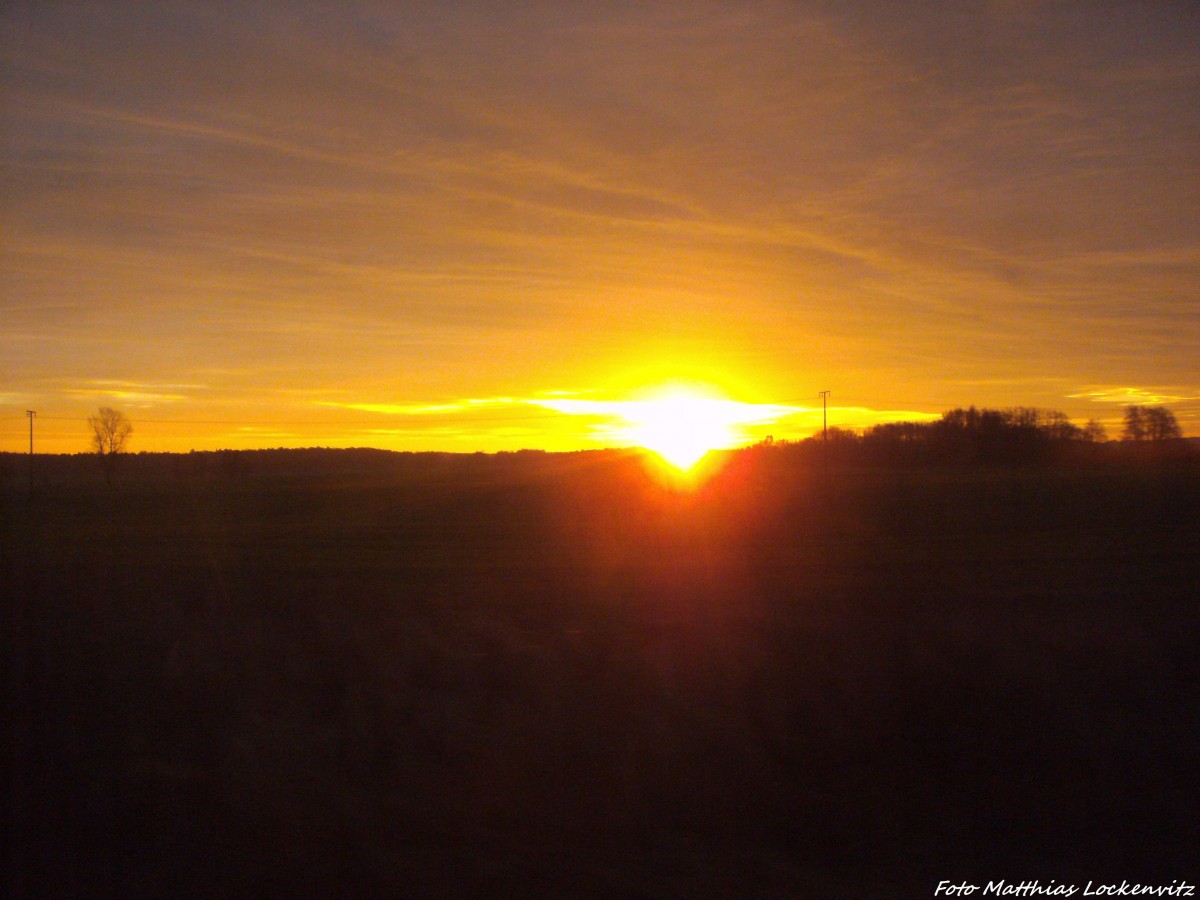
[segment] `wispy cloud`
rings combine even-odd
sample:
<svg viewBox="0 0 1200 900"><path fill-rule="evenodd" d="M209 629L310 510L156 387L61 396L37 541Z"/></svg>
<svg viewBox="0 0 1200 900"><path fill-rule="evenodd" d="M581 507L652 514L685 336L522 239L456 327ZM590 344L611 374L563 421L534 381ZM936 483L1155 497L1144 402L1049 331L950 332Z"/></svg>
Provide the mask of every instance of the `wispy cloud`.
<svg viewBox="0 0 1200 900"><path fill-rule="evenodd" d="M1200 399L1200 394L1185 394L1153 389L1134 387L1103 387L1066 395L1075 399L1083 399L1102 404L1122 404L1126 405L1161 404L1196 400Z"/></svg>
<svg viewBox="0 0 1200 900"><path fill-rule="evenodd" d="M534 401L505 397L494 398L469 398L443 403L424 404L420 403L388 403L321 401L315 401L313 405L391 416L424 416L468 413L485 407L504 408L516 405L531 405Z"/></svg>
<svg viewBox="0 0 1200 900"><path fill-rule="evenodd" d="M823 407L743 402L723 398L697 397L682 401L685 408L690 403L696 407L682 410L681 421L686 424L690 418L696 425L714 423L735 438L745 441L763 436L768 428L792 432L810 433L820 427L829 413L840 427L862 428L881 423L900 421L924 421L938 418L938 414L903 410L881 410L852 406ZM536 400L532 402L566 414L591 420L590 428L602 438L621 441L635 436L664 416L663 400L659 398L623 400Z"/></svg>
<svg viewBox="0 0 1200 900"><path fill-rule="evenodd" d="M64 387L61 393L76 397L96 397L109 398L136 406L148 406L158 404L171 404L194 400L196 393L206 390L206 385L196 384L146 383L112 380L95 380L78 387Z"/></svg>
<svg viewBox="0 0 1200 900"><path fill-rule="evenodd" d="M459 403L443 404L406 404L384 403L342 403L330 401L318 401L316 405L320 406L394 416L400 415L407 416L418 416L459 412L467 408L464 404Z"/></svg>

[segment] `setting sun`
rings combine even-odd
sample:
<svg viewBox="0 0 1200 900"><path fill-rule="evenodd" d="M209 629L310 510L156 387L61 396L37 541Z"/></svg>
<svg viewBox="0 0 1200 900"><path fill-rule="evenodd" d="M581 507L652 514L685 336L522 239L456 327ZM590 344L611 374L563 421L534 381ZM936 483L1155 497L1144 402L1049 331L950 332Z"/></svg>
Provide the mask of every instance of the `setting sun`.
<svg viewBox="0 0 1200 900"><path fill-rule="evenodd" d="M671 390L651 399L630 402L623 416L632 426L624 432L630 441L655 453L680 470L690 469L712 450L726 448L737 442L739 436L733 427L746 416L732 401L698 395L679 390Z"/></svg>
<svg viewBox="0 0 1200 900"><path fill-rule="evenodd" d="M591 429L596 439L609 446L638 446L653 452L681 472L691 469L711 451L730 448L758 439L762 430L787 417L806 412L805 408L784 405L744 402L725 397L709 386L675 383L624 399L547 398L535 400L537 404L568 415L592 418Z"/></svg>

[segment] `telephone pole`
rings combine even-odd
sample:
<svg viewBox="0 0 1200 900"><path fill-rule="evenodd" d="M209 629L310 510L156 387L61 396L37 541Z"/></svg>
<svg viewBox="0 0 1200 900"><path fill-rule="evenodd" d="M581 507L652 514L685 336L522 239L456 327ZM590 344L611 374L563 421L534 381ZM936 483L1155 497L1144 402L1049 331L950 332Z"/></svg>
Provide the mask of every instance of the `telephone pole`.
<svg viewBox="0 0 1200 900"><path fill-rule="evenodd" d="M31 498L34 492L34 420L37 414L35 410L27 410L26 414L29 419L30 425L29 452L29 492Z"/></svg>
<svg viewBox="0 0 1200 900"><path fill-rule="evenodd" d="M823 422L822 459L823 476L826 481L828 480L829 464L829 455L827 425L827 397L831 392L830 390L818 391L822 399L823 409Z"/></svg>

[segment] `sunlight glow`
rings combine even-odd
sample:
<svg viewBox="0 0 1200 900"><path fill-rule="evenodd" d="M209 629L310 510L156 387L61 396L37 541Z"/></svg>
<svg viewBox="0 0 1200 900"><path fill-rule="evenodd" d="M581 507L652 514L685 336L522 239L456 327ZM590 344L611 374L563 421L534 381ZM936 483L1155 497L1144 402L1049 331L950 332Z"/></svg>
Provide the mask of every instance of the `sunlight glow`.
<svg viewBox="0 0 1200 900"><path fill-rule="evenodd" d="M593 426L597 435L606 441L644 448L653 452L681 472L689 471L711 451L730 448L753 439L752 428L773 423L800 410L794 407L741 402L723 397L711 388L687 384L672 384L627 400L551 399L537 401L542 405L568 414L598 417L601 421Z"/></svg>
<svg viewBox="0 0 1200 900"><path fill-rule="evenodd" d="M624 434L629 441L654 452L680 470L689 470L713 449L724 449L737 443L739 436L734 426L744 420L745 414L731 401L713 398L673 390L653 399L631 402L622 416L631 424Z"/></svg>

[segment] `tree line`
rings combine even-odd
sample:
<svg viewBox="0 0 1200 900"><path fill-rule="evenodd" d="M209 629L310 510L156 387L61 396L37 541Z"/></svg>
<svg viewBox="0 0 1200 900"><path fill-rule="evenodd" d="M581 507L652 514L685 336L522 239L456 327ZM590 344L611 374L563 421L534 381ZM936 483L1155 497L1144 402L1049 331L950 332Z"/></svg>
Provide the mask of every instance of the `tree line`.
<svg viewBox="0 0 1200 900"><path fill-rule="evenodd" d="M791 445L807 455L824 454L828 459L869 464L980 463L1013 464L1047 462L1075 462L1113 458L1114 454L1161 459L1190 454L1174 414L1168 408L1133 405L1126 407L1119 441L1110 441L1103 424L1093 419L1082 426L1074 424L1062 411L1023 407L996 409L969 407L945 411L938 420L926 422L905 421L875 425L860 432L834 427Z"/></svg>

